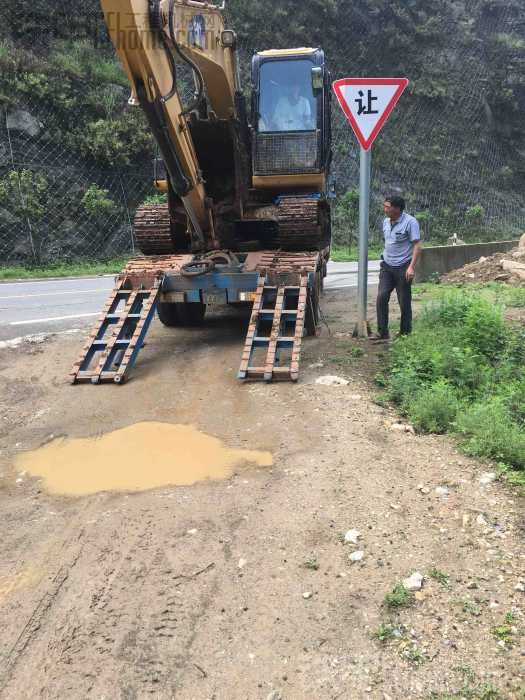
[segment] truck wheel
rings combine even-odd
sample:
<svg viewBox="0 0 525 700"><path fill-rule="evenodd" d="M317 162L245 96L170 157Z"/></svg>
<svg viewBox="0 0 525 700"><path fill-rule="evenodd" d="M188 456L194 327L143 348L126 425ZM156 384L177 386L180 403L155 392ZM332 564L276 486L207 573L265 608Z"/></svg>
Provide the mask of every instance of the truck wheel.
<svg viewBox="0 0 525 700"><path fill-rule="evenodd" d="M320 271L318 270L315 276L315 280L313 288L309 289L307 299L305 318L305 324L306 334L309 336L315 336L318 323L320 319L320 297L322 285L322 277Z"/></svg>
<svg viewBox="0 0 525 700"><path fill-rule="evenodd" d="M168 327L174 327L195 326L201 324L204 319L206 309L206 305L201 303L187 303L178 302L174 303L159 303L157 306L158 317L162 324Z"/></svg>

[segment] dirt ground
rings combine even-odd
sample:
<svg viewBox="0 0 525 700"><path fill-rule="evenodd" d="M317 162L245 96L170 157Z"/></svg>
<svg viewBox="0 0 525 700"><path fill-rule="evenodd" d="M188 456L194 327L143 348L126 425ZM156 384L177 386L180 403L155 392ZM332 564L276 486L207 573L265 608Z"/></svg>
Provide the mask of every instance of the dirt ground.
<svg viewBox="0 0 525 700"><path fill-rule="evenodd" d="M129 383L122 386L69 386L66 376L83 343L79 335L64 335L42 343L0 351L0 620L0 699L34 698L278 700L345 698L401 699L438 697L524 698L524 659L525 519L522 499L506 485L482 476L493 468L463 457L448 438L416 435L391 426L400 421L394 412L375 404L372 378L384 361L384 351L350 338L356 303L347 290L326 294L323 305L326 323L319 338L305 341L299 384L240 384L236 379L245 323L241 315L213 316L204 329L183 331L165 329L156 321ZM103 433L142 421L159 421L192 425L233 447L271 451L275 460L272 468L240 468L231 479L136 493L104 493L78 498L47 495L40 480L15 473L12 462L17 451L36 448L52 436L85 437ZM426 577L410 606L390 611L384 596L415 571ZM347 377L349 386L320 386L314 380L325 374ZM349 529L361 531L357 547L343 542ZM357 550L364 552L362 560L352 564L348 556Z"/></svg>

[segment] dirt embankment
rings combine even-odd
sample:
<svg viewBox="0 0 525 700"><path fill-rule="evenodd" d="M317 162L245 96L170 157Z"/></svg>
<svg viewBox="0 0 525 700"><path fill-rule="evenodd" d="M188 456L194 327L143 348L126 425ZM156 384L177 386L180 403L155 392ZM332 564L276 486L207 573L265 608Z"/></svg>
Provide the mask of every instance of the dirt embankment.
<svg viewBox="0 0 525 700"><path fill-rule="evenodd" d="M478 261L466 265L445 275L441 278L442 282L451 284L478 283L497 281L519 286L525 286L525 234L521 240L518 248L507 253L498 253L485 257L481 257Z"/></svg>
<svg viewBox="0 0 525 700"><path fill-rule="evenodd" d="M54 339L40 346L0 351L0 509L3 517L0 544L0 699L22 698L205 699L229 700L327 698L423 699L435 692L482 698L482 692L497 688L502 698L519 698L523 683L524 523L523 501L488 474L492 469L461 456L447 438L407 433L393 413L375 404L371 378L385 360L383 353L349 337L356 304L340 291L326 297L322 310L333 335L305 341L300 384L240 385L236 380L245 320L211 318L206 329L180 332L154 325L131 382L123 386L69 386L64 380L79 349L79 338ZM13 471L13 460L18 451L37 447L52 436L85 437L150 420L195 426L232 447L271 451L273 467L237 468L230 479L132 493L104 492L85 497L51 496L39 480ZM423 585L399 608L384 599L397 583L416 572L423 574ZM315 379L328 374L346 377L348 386L320 386ZM343 543L348 530L358 530L350 536L357 544Z"/></svg>

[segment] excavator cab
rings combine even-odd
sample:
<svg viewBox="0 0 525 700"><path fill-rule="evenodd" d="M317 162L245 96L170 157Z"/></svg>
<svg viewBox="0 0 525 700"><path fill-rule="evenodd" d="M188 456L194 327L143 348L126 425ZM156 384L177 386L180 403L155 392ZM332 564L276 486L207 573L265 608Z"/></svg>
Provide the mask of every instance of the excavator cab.
<svg viewBox="0 0 525 700"><path fill-rule="evenodd" d="M260 51L252 58L252 136L253 188L277 189L281 187L325 193L327 176L331 158L330 91L330 76L325 64L324 52L320 49L302 48L298 49Z"/></svg>

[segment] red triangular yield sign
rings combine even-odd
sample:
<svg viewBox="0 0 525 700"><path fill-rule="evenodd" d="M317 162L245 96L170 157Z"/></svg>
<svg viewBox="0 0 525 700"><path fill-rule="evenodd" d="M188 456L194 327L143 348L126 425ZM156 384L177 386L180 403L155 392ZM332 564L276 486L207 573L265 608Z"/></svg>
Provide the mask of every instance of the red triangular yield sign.
<svg viewBox="0 0 525 700"><path fill-rule="evenodd" d="M394 107L408 84L408 78L345 78L334 82L333 87L339 103L363 149L368 150L373 143Z"/></svg>

